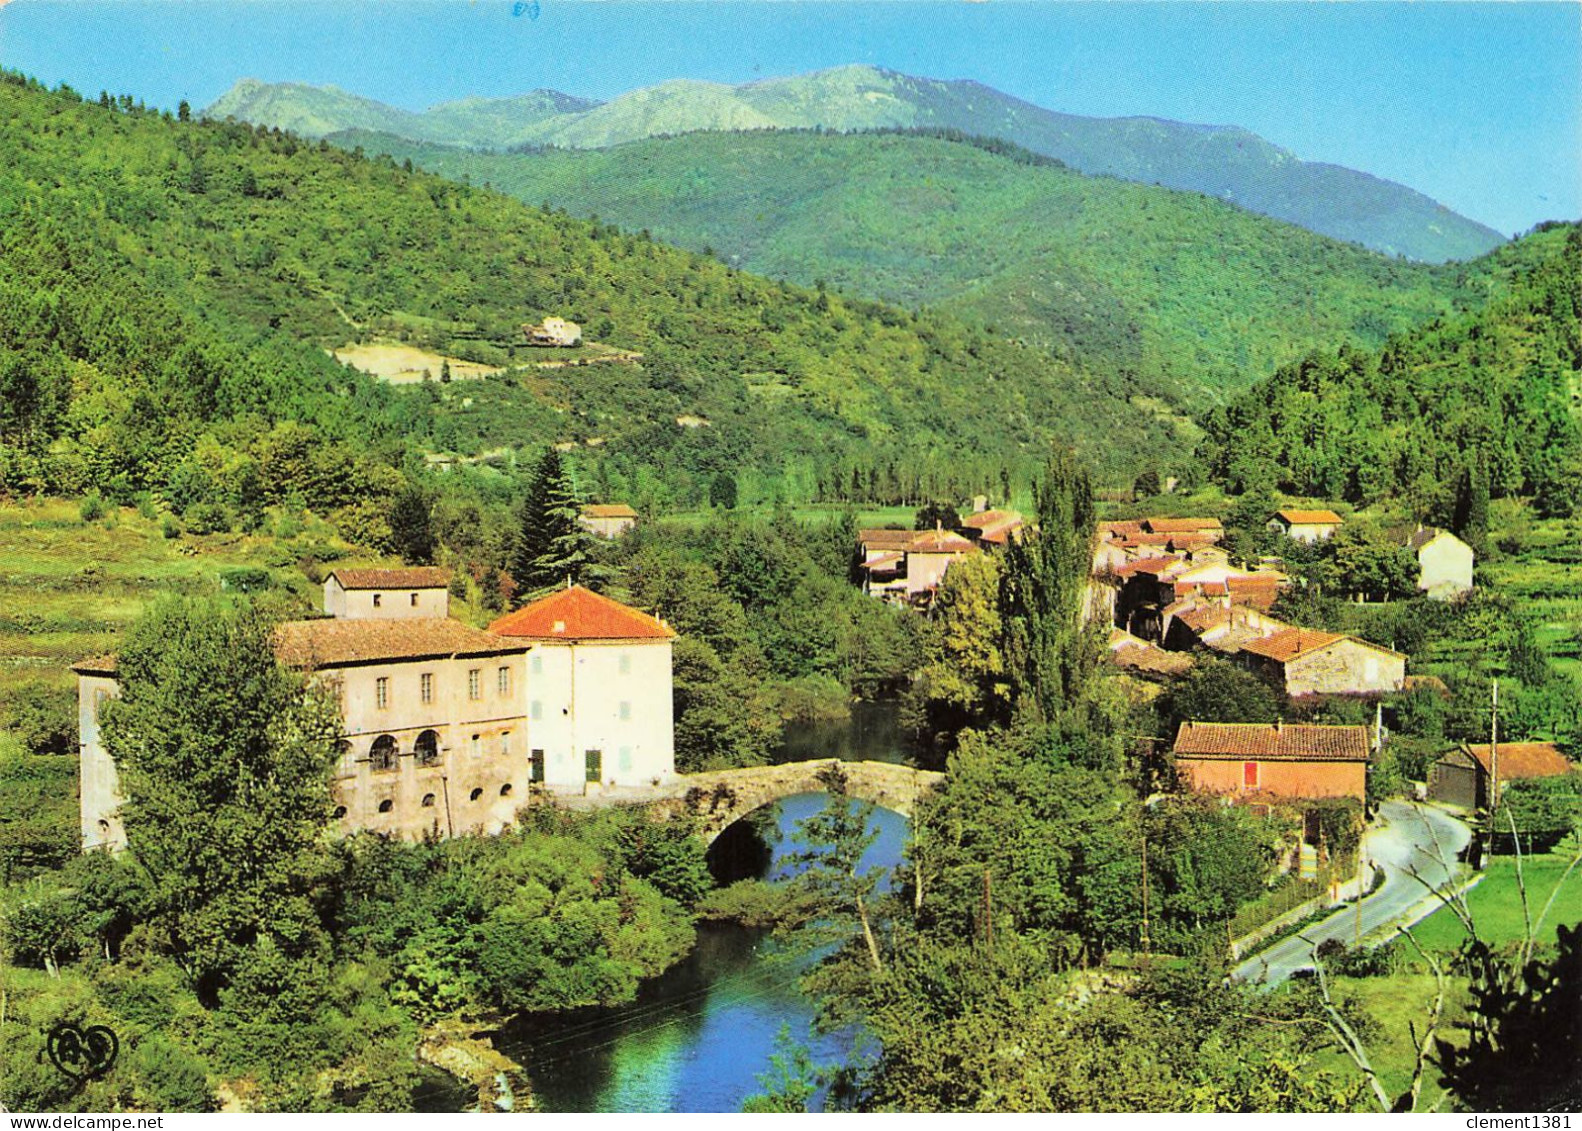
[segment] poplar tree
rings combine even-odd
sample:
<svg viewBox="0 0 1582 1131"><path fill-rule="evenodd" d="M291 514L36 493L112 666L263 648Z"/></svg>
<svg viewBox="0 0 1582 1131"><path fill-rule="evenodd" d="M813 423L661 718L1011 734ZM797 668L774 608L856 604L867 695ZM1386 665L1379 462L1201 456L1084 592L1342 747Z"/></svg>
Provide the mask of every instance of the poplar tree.
<svg viewBox="0 0 1582 1131"><path fill-rule="evenodd" d="M550 447L536 465L533 480L519 513L519 533L508 571L517 585L517 603L523 603L549 589L588 580L592 563L590 535L580 523L581 506L570 475L558 451Z"/></svg>
<svg viewBox="0 0 1582 1131"><path fill-rule="evenodd" d="M1056 453L1034 487L1036 526L1021 542L1013 542L1008 550L1000 584L1000 605L1005 635L1003 651L1017 713L1034 722L1051 722L1081 701L1099 658L1093 635L1085 630L1084 613L1096 522L1090 478L1069 450Z"/></svg>

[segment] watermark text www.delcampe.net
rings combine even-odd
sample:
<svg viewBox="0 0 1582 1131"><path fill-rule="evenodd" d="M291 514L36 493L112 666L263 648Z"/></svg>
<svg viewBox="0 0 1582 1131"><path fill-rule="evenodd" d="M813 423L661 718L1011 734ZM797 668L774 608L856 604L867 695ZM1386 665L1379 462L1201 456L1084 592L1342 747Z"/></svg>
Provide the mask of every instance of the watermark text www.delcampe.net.
<svg viewBox="0 0 1582 1131"><path fill-rule="evenodd" d="M12 1129L36 1129L40 1131L137 1131L143 1129L162 1131L164 1115L138 1116L101 1116L79 1115L29 1116L9 1115L7 1121Z"/></svg>

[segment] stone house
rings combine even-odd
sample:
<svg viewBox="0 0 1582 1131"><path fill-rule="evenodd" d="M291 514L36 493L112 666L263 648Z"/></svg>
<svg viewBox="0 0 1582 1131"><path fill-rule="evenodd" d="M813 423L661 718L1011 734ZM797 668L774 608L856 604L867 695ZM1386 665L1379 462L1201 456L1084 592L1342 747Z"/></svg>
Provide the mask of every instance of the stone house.
<svg viewBox="0 0 1582 1131"><path fill-rule="evenodd" d="M981 545L1003 547L1011 541L1020 541L1024 525L1024 518L1018 511L985 509L973 513L962 519L958 534Z"/></svg>
<svg viewBox="0 0 1582 1131"><path fill-rule="evenodd" d="M582 331L580 325L560 317L552 316L544 319L542 323L536 325L524 324L522 330L529 345L552 347L571 347L579 345L582 340Z"/></svg>
<svg viewBox="0 0 1582 1131"><path fill-rule="evenodd" d="M1457 749L1442 755L1430 769L1427 795L1432 800L1474 811L1487 808L1489 803L1489 787L1496 751L1487 744L1464 744ZM1575 767L1552 742L1497 743L1498 779L1501 787L1510 781L1564 775Z"/></svg>
<svg viewBox="0 0 1582 1131"><path fill-rule="evenodd" d="M1241 652L1249 667L1279 681L1292 699L1316 695L1373 695L1401 691L1405 676L1406 655L1350 636L1293 627L1242 645Z"/></svg>
<svg viewBox="0 0 1582 1131"><path fill-rule="evenodd" d="M931 531L912 531L881 529L859 530L859 546L863 559L858 565L864 577L864 591L888 600L916 604L927 602L951 564L966 554L979 552L975 543L956 533L936 528Z"/></svg>
<svg viewBox="0 0 1582 1131"><path fill-rule="evenodd" d="M449 570L433 567L414 567L399 569L337 569L329 573L324 582L324 611L332 617L365 619L372 618L445 618L449 616L448 599Z"/></svg>
<svg viewBox="0 0 1582 1131"><path fill-rule="evenodd" d="M634 527L639 517L638 512L626 504L589 504L582 507L579 522L584 528L601 537L613 540Z"/></svg>
<svg viewBox="0 0 1582 1131"><path fill-rule="evenodd" d="M551 594L495 621L489 629L497 638L529 647L526 698L531 781L550 792L583 794L653 786L674 776L672 649L675 632L658 619L577 585Z"/></svg>
<svg viewBox="0 0 1582 1131"><path fill-rule="evenodd" d="M1418 589L1423 591L1430 599L1449 600L1472 590L1475 554L1471 547L1448 531L1420 527L1407 538L1406 546L1416 555L1419 567Z"/></svg>
<svg viewBox="0 0 1582 1131"><path fill-rule="evenodd" d="M1347 797L1365 801L1368 764L1372 750L1368 726L1328 726L1273 724L1236 724L1188 721L1181 724L1174 745L1175 766L1184 785L1194 790L1253 800Z"/></svg>
<svg viewBox="0 0 1582 1131"><path fill-rule="evenodd" d="M1332 510L1307 510L1287 509L1278 511L1267 523L1268 528L1299 542L1311 543L1326 540L1332 536L1345 521Z"/></svg>

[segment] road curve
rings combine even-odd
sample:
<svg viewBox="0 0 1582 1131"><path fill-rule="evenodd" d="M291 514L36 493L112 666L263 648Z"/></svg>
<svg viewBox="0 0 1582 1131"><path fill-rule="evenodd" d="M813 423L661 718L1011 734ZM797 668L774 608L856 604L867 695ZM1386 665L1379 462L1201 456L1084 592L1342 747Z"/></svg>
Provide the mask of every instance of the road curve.
<svg viewBox="0 0 1582 1131"><path fill-rule="evenodd" d="M1363 856L1385 873L1381 886L1358 906L1346 906L1324 920L1245 959L1233 972L1238 980L1278 985L1298 970L1313 966L1313 949L1326 939L1338 939L1349 947L1360 937L1408 921L1425 901L1433 898L1426 884L1438 888L1458 877L1461 871L1456 859L1472 837L1468 826L1437 807L1403 801L1385 801L1362 839Z"/></svg>

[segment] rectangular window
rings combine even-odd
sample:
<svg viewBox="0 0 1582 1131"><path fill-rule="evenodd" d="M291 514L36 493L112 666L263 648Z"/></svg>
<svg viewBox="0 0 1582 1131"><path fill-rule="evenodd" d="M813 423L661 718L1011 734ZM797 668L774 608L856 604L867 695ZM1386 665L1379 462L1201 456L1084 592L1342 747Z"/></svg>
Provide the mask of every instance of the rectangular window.
<svg viewBox="0 0 1582 1131"><path fill-rule="evenodd" d="M621 772L629 772L632 768L632 750L630 746L621 746L618 751L618 767Z"/></svg>
<svg viewBox="0 0 1582 1131"><path fill-rule="evenodd" d="M372 604L375 609L381 607L382 598L382 594L376 593L372 597Z"/></svg>
<svg viewBox="0 0 1582 1131"><path fill-rule="evenodd" d="M376 677L376 706L381 709L387 708L389 701L389 677Z"/></svg>
<svg viewBox="0 0 1582 1131"><path fill-rule="evenodd" d="M543 673L543 655L534 653L531 658L531 673L535 675L539 675Z"/></svg>
<svg viewBox="0 0 1582 1131"><path fill-rule="evenodd" d="M531 754L531 781L540 783L545 780L545 751L541 749L532 749Z"/></svg>
<svg viewBox="0 0 1582 1131"><path fill-rule="evenodd" d="M587 749L585 753L586 769L586 782L595 783L602 780L602 751L598 749Z"/></svg>
<svg viewBox="0 0 1582 1131"><path fill-rule="evenodd" d="M468 673L468 689L469 699L474 700L479 700L481 693L481 669L470 669Z"/></svg>
<svg viewBox="0 0 1582 1131"><path fill-rule="evenodd" d="M433 696L433 677L432 673L422 673L420 676L420 688L421 702L425 704L432 704Z"/></svg>
<svg viewBox="0 0 1582 1131"><path fill-rule="evenodd" d="M530 705L530 718L536 721L542 719L542 703L538 700L533 700Z"/></svg>
<svg viewBox="0 0 1582 1131"><path fill-rule="evenodd" d="M481 735L477 734L472 734L470 741L470 754L474 757L478 757L481 753Z"/></svg>
<svg viewBox="0 0 1582 1131"><path fill-rule="evenodd" d="M631 705L630 701L621 701L619 705L619 718L623 721L628 721L631 717Z"/></svg>
<svg viewBox="0 0 1582 1131"><path fill-rule="evenodd" d="M1246 762L1243 766L1243 787L1251 790L1259 787L1259 762Z"/></svg>
<svg viewBox="0 0 1582 1131"><path fill-rule="evenodd" d="M497 690L499 694L503 696L509 694L511 686L510 674L510 668L505 665L497 669Z"/></svg>
<svg viewBox="0 0 1582 1131"><path fill-rule="evenodd" d="M629 654L624 653L619 656L618 665L619 674L624 675L630 674L631 668L631 658Z"/></svg>
<svg viewBox="0 0 1582 1131"><path fill-rule="evenodd" d="M410 607L417 607L419 602L419 594L414 592L410 594Z"/></svg>

